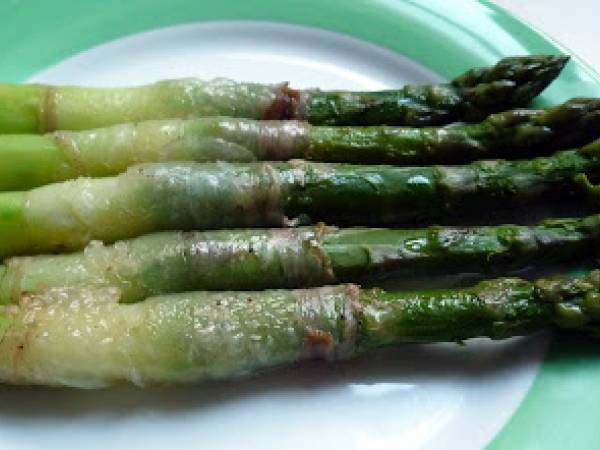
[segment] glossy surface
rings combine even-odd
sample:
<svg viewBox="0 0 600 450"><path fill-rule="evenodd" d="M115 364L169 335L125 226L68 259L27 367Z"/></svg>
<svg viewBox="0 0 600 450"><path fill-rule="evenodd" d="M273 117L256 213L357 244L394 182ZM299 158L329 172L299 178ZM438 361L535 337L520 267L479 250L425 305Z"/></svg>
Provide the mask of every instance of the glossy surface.
<svg viewBox="0 0 600 450"><path fill-rule="evenodd" d="M181 161L209 162L220 161L245 162L259 160L287 160L301 158L317 161L363 164L388 164L400 166L435 164L460 164L482 159L504 158L509 159L547 155L554 151L583 145L600 136L600 100L593 98L578 98L553 107L542 109L516 109L494 114L477 123L440 127L352 126L316 126L299 121L258 120L210 117L188 120L173 119L121 124L98 129L79 131L58 131L41 136L32 134L16 135L0 135L0 159L8 161L0 166L0 190L24 190L81 176L98 177L118 175L137 163Z"/></svg>
<svg viewBox="0 0 600 450"><path fill-rule="evenodd" d="M83 86L0 84L0 133L42 133L58 130L85 130L122 123L161 119L225 116L255 119L300 119L316 124L341 125L402 125L413 126L440 125L460 120L479 121L491 113L526 106L558 76L569 57L546 55L538 56L505 58L492 67L471 69L454 79L451 84L407 85L396 90L380 91L341 91L299 90L288 87L287 82L264 84L235 81L221 77L210 80L187 78L160 81L147 85L110 88Z"/></svg>
<svg viewBox="0 0 600 450"><path fill-rule="evenodd" d="M88 433L95 433L99 441L125 443L143 448L197 444L197 434L186 434L191 422L204 419L207 429L223 432L213 435L203 434L203 442L214 448L241 444L227 425L276 447L306 440L306 430L326 427L318 441L329 448L342 444L339 436L349 437L346 446L396 448L401 441L405 448L438 448L436 440L441 432L448 447L453 441L463 450L465 434L475 449L483 446L505 421L530 381L516 375L533 371L537 365L527 356L541 351L539 343L521 340L496 347L499 358L478 359L479 347L410 348L326 371L304 368L228 386L216 393L213 386L148 392L118 390L103 396L83 392L71 395L68 411L58 412L54 406L64 401L63 391L36 391L35 397L24 397L22 390L3 389L3 441L14 448L39 448L40 442L65 449L65 435L89 444ZM345 33L395 50L449 78L471 66L489 64L501 56L526 53L546 53L558 50L553 43L487 3L434 1L419 3L384 0L362 3L301 1L248 3L234 0L208 5L181 0L167 3L138 0L72 3L60 0L31 7L25 2L7 2L0 5L0 17L10 18L10 25L0 28L1 70L3 81L18 81L74 53L116 37L161 26L193 21L244 19L284 21L309 25ZM109 49L97 49L85 66L76 62L47 71L39 80L110 85L153 81L155 73L165 77L181 74L234 75L234 65L244 60L243 79L278 81L284 79L332 88L343 78L346 88L380 89L430 76L411 65L398 66L398 57L393 53L359 52L355 40L345 45L318 37L288 35L258 41L255 48L256 32L239 39L222 32L205 47L206 36L191 34L205 39L186 46L185 40L139 37L135 46L116 43ZM567 435L569 445L583 449L595 445L600 392L597 388L600 370L596 351L574 342L579 351L570 348L554 351L522 408L492 447L512 450L516 441L521 448L563 449ZM600 95L600 87L594 74L577 60L541 98L539 104L559 103L574 95ZM250 421L261 406L277 410L289 406L288 392L302 392L294 397L297 409L263 422ZM451 420L458 413L465 417L478 417L479 427L462 429ZM164 410L181 413L175 421L147 410ZM379 417L376 432L363 427L367 417ZM306 51L300 59L288 57L301 41ZM474 380L484 371L487 390L477 388ZM286 439L272 434L273 427L279 429L288 424ZM509 382L511 395L498 395L497 389ZM131 426L145 427L132 443ZM260 51L270 44L281 46L269 55ZM493 405L493 413L482 420L485 404ZM335 408L348 394L353 396L351 403ZM74 429L73 413L82 420L80 429ZM326 389L335 382L348 383L342 388ZM343 416L345 420L331 423L331 414ZM173 432L165 440L165 419ZM389 383L389 376L403 375L396 383ZM322 394L328 389L330 398L324 404ZM207 408L220 415L207 416ZM447 369L440 374L441 362ZM266 72L271 79L260 79ZM400 415L406 420L393 420Z"/></svg>
<svg viewBox="0 0 600 450"><path fill-rule="evenodd" d="M10 258L0 268L0 303L17 303L22 296L41 292L47 288L66 286L84 286L98 288L116 287L120 290L120 302L136 302L153 295L199 290L250 290L311 287L344 282L361 283L363 287L376 286L388 281L398 288L404 288L412 283L414 276L429 277L465 272L492 275L508 270L522 270L534 265L545 267L562 262L584 263L599 255L600 233L600 214L582 219L555 219L533 226L503 225L495 227L432 227L421 229L384 229L316 227L258 230L223 230L208 232L167 232L150 234L108 245L93 241L83 251L70 254Z"/></svg>
<svg viewBox="0 0 600 450"><path fill-rule="evenodd" d="M0 379L9 383L88 388L98 388L126 382L140 386L169 383L189 383L234 378L307 359L326 356L336 359L354 355L358 334L355 306L359 288L348 285L339 285L306 290L276 290L256 292L191 292L151 298L135 304L118 304L118 289L60 288L47 291L40 296L31 296L19 305L0 312Z"/></svg>
<svg viewBox="0 0 600 450"><path fill-rule="evenodd" d="M359 355L380 347L410 343L462 342L479 336L499 340L549 329L565 329L584 334L597 334L600 315L600 271L593 271L586 277L560 276L532 281L516 278L491 279L463 289L433 289L406 291L385 291L381 289L364 289L352 284L293 290L191 292L152 297L135 304L118 304L118 289L58 288L24 298L19 304L0 308L0 380L10 384L100 388L122 383L131 383L141 386L166 383L191 383L234 378L310 359L324 360L330 363Z"/></svg>
<svg viewBox="0 0 600 450"><path fill-rule="evenodd" d="M284 227L322 222L343 225L389 226L437 222L443 225L451 225L457 221L474 220L483 225L496 223L520 208L546 208L560 214L565 200L584 208L596 188L586 177L600 170L600 141L578 150L565 150L549 156L526 160L481 160L467 165L398 167L386 165L359 165L309 162L301 160L285 162L229 163L224 162L208 163L178 162L140 164L115 177L83 178L39 187L29 191L0 193L0 229L6 233L0 237L0 255L11 256L22 254L51 253L80 249L93 240L110 243L152 232L171 230L203 230L254 227ZM479 220L478 213L483 206L488 208L487 217ZM20 207L15 210L15 196L21 196Z"/></svg>

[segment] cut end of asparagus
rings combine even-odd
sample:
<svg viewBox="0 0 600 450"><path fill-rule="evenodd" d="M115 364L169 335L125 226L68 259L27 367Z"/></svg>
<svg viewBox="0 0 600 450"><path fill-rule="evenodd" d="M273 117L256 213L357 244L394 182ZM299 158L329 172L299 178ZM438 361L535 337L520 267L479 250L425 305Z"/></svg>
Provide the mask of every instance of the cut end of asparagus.
<svg viewBox="0 0 600 450"><path fill-rule="evenodd" d="M492 67L476 68L466 72L452 81L451 85L458 89L462 97L467 100L466 111L467 120L479 120L491 113L499 110L499 105L505 105L506 109L526 106L552 82L560 73L570 58L564 55L535 55L531 56L511 57L505 58Z"/></svg>

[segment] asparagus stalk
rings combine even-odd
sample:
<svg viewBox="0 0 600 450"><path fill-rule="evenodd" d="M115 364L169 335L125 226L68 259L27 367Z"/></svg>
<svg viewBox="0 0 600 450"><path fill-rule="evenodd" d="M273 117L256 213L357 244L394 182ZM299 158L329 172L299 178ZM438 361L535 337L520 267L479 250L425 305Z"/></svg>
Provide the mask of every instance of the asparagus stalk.
<svg viewBox="0 0 600 450"><path fill-rule="evenodd" d="M513 108L526 106L554 80L568 61L568 57L560 56L537 55L533 56L510 57L500 60L495 66L472 69L459 76L446 85L430 86L407 86L397 91L389 91L352 93L343 91L331 92L312 91L305 94L300 93L300 117L316 124L343 125L366 125L379 124L419 126L441 125L457 121L479 121L490 114Z"/></svg>
<svg viewBox="0 0 600 450"><path fill-rule="evenodd" d="M600 136L600 99L574 99L564 104L544 110L513 110L492 115L480 123L437 128L408 128L381 126L365 127L342 127L312 126L304 122L284 121L259 121L235 118L206 118L187 120L176 119L117 125L108 128L76 132L60 131L45 135L0 135L0 159L6 162L0 166L0 190L19 190L82 176L106 176L115 175L138 163L169 161L192 161L203 162L221 160L231 161L282 160L301 158L330 162L410 164L458 163L495 157L517 157L536 156L555 150L584 144Z"/></svg>
<svg viewBox="0 0 600 450"><path fill-rule="evenodd" d="M301 91L288 88L287 84L265 85L254 83L240 83L225 79L206 81L194 79L168 80L145 86L120 88L100 88L65 86L0 84L0 133L42 133L59 129L77 130L101 127L114 124L155 119L212 116L226 116L259 119L299 119L318 124L342 125L365 124L388 124L417 126L436 125L461 120L480 120L491 113L526 105L546 87L560 72L568 60L566 56L543 55L506 58L491 67L470 70L450 83L431 86L406 86L401 89L375 92L355 92L307 90Z"/></svg>
<svg viewBox="0 0 600 450"><path fill-rule="evenodd" d="M25 295L43 291L49 288L85 286L99 288L117 287L122 302L136 302L153 295L198 290L257 290L271 288L298 288L345 282L371 282L388 276L405 277L465 272L490 273L505 269L519 269L535 263L549 264L598 256L600 239L600 214L585 218L548 220L534 226L507 225L484 227L433 227L422 229L343 229L321 226L291 229L249 230L224 230L212 232L165 232L146 235L105 247L99 241L89 245L83 252L73 254L11 258L0 269L0 303L16 303Z"/></svg>
<svg viewBox="0 0 600 450"><path fill-rule="evenodd" d="M378 347L407 343L452 342L477 337L501 339L549 328L564 328L597 335L600 316L600 271L594 271L584 278L559 277L529 282L515 277L482 282L470 288L440 290L387 292L380 289L361 289L355 285L343 285L293 291L277 290L257 292L197 292L154 297L136 304L119 304L117 289L56 289L39 296L27 296L20 304L0 308L0 381L15 384L32 384L96 388L120 382L130 382L140 385L159 383L186 383L235 377L310 358L342 359L352 357Z"/></svg>
<svg viewBox="0 0 600 450"><path fill-rule="evenodd" d="M585 174L595 174L600 168L600 140L580 150L561 151L549 157L515 161L481 161L463 166L430 166L418 167L362 166L305 162L232 164L228 163L158 163L135 166L115 178L81 179L45 186L28 191L0 193L0 256L81 249L91 240L111 242L155 231L297 225L312 220L340 224L386 224L437 219L459 214L479 214L482 208L507 209L587 192L593 197L597 196L595 187L586 182Z"/></svg>

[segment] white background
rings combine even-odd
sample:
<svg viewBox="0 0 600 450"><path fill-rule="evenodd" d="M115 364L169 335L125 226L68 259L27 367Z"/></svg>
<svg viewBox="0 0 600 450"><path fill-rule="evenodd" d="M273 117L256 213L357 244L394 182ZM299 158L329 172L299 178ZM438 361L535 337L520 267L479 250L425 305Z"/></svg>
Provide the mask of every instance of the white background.
<svg viewBox="0 0 600 450"><path fill-rule="evenodd" d="M582 58L600 72L600 0L493 0L496 3L551 37Z"/></svg>

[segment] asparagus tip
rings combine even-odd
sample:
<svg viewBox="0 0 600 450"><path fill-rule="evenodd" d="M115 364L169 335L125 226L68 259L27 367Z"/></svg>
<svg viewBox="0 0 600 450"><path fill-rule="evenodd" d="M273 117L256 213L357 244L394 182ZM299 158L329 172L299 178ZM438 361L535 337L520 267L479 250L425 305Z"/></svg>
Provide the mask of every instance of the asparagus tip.
<svg viewBox="0 0 600 450"><path fill-rule="evenodd" d="M576 330L594 337L600 337L600 270L593 270L586 277L568 277L562 276L538 280L535 285L539 300L554 303L554 321L559 328Z"/></svg>
<svg viewBox="0 0 600 450"><path fill-rule="evenodd" d="M451 83L469 103L471 107L473 119L478 119L497 109L499 104L510 108L527 106L533 98L539 94L558 76L571 57L564 55L534 55L528 56L507 57L499 61L495 66L471 69L455 79Z"/></svg>
<svg viewBox="0 0 600 450"><path fill-rule="evenodd" d="M461 88L473 88L482 83L489 83L501 81L511 81L515 83L535 82L539 84L547 84L551 81L559 74L570 59L569 55L531 55L529 56L512 56L501 59L496 65L489 67L482 67L469 70L452 81L453 86Z"/></svg>

